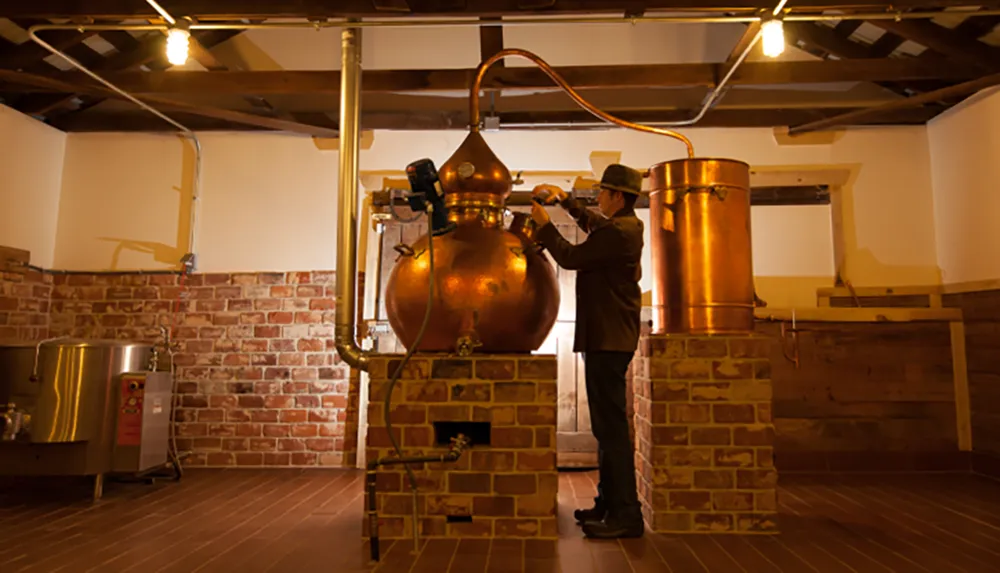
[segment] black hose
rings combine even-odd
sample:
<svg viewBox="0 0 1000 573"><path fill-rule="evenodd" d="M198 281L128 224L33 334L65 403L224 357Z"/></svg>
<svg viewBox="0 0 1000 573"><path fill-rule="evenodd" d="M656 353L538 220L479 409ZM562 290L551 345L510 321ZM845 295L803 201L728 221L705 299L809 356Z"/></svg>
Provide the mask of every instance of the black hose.
<svg viewBox="0 0 1000 573"><path fill-rule="evenodd" d="M384 401L384 417L389 438L397 457L396 459L374 460L369 462L368 481L369 511L370 529L369 536L372 561L379 561L379 541L378 537L375 470L379 465L402 464L406 470L412 491L415 496L418 488L416 477L409 464L433 461L447 461L451 458L457 459L461 452L450 452L444 456L405 459L398 441L393 433L391 417L391 397L395 386L404 368L423 339L430 321L434 295L434 264L432 214L434 208L428 205L428 227L429 287L427 306L422 324L415 339L391 376ZM415 540L418 525L414 519L413 527ZM416 512L416 497L414 503L414 512Z"/></svg>
<svg viewBox="0 0 1000 573"><path fill-rule="evenodd" d="M422 324L415 339L390 378L384 403L384 416L390 441L398 457L402 458L403 454L400 446L392 430L391 413L391 397L395 386L404 368L423 339L431 317L434 294L434 261L432 215L433 207L428 206L428 234L429 278L427 306ZM416 491L417 485L416 477L408 463L405 467L412 489Z"/></svg>

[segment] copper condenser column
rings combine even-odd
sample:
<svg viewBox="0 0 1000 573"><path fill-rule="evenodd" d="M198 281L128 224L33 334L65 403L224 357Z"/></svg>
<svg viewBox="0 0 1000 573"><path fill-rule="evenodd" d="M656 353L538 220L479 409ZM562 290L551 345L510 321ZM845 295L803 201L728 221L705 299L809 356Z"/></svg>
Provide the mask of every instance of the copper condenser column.
<svg viewBox="0 0 1000 573"><path fill-rule="evenodd" d="M750 211L750 166L738 160L710 158L688 158L660 163L650 168L650 218L653 260L653 277L654 333L723 334L750 333L754 326L754 298Z"/></svg>

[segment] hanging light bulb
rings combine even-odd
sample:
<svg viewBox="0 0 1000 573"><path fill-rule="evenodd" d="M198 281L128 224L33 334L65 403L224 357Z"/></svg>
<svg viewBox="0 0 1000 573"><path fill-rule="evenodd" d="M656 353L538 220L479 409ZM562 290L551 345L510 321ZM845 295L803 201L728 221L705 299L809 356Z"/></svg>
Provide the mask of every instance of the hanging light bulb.
<svg viewBox="0 0 1000 573"><path fill-rule="evenodd" d="M779 19L771 19L762 23L761 31L762 49L765 56L772 57L776 57L782 54L785 48L785 40L783 30L783 22Z"/></svg>
<svg viewBox="0 0 1000 573"><path fill-rule="evenodd" d="M173 65L182 65L187 62L189 51L189 43L190 33L186 30L178 28L171 28L168 33L166 44L166 56L169 63Z"/></svg>

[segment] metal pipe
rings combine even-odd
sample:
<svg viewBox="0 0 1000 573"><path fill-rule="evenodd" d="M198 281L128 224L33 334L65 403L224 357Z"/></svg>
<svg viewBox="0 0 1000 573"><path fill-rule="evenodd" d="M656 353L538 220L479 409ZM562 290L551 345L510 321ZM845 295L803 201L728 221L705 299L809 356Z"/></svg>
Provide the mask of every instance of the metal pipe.
<svg viewBox="0 0 1000 573"><path fill-rule="evenodd" d="M339 188L338 203L338 243L336 269L335 338L337 354L351 367L366 371L369 366L369 356L359 346L356 339L357 223L357 199L359 183L359 158L360 136L359 126L361 78L361 30L353 27L342 29L340 116Z"/></svg>
<svg viewBox="0 0 1000 573"><path fill-rule="evenodd" d="M195 150L195 170L192 191L188 253L179 262L189 273L195 269L195 248L198 204L200 196L201 178L202 150L200 141L194 132L182 124L174 120L133 96L95 73L75 59L57 49L38 37L37 32L50 28L45 25L31 26L27 32L31 40L51 53L61 58L87 75L121 96L177 128L181 131L183 135L191 140Z"/></svg>
<svg viewBox="0 0 1000 573"><path fill-rule="evenodd" d="M184 271L176 270L99 270L94 271L84 270L60 270L46 269L37 265L27 264L22 264L24 268L46 274L59 275L180 275Z"/></svg>
<svg viewBox="0 0 1000 573"><path fill-rule="evenodd" d="M688 126L696 124L703 119L706 114L721 98L727 89L726 85L762 37L763 27L759 26L752 39L729 68L721 81L717 84L703 101L701 108L695 116L686 120L667 122L659 122L659 125L672 126ZM771 15L775 17L781 13L788 0L780 0L775 8L771 11Z"/></svg>
<svg viewBox="0 0 1000 573"><path fill-rule="evenodd" d="M689 158L695 156L693 146L688 138L674 131L646 126L617 118L599 109L585 100L549 65L538 56L528 51L520 49L503 49L484 61L477 67L477 73L470 89L469 102L470 123L469 128L471 132L479 131L480 115L479 94L482 82L488 69L496 62L507 56L520 56L533 62L562 89L568 94L573 101L590 113L612 124L631 129L671 137L679 140L685 144Z"/></svg>
<svg viewBox="0 0 1000 573"><path fill-rule="evenodd" d="M377 493L377 475L374 467L370 465L366 473L366 487L368 507L369 537L371 561L375 562L379 561L380 556L378 526Z"/></svg>
<svg viewBox="0 0 1000 573"><path fill-rule="evenodd" d="M382 220L376 222L376 231L378 236L377 249L377 270L375 278L374 315L374 320L378 322L381 318L380 306L381 306L382 283L383 279L382 274L382 262L384 250L385 224Z"/></svg>
<svg viewBox="0 0 1000 573"><path fill-rule="evenodd" d="M421 456L375 459L368 463L366 474L366 489L368 500L369 537L371 558L373 562L378 562L380 558L379 549L376 478L376 471L380 466L399 465L406 465L407 472L412 472L408 466L410 464L437 463L452 463L457 461L470 443L469 439L463 434L458 434L452 441L449 451L444 454ZM413 513L414 551L419 551L419 539L417 535L417 490L414 486L412 490L413 496Z"/></svg>
<svg viewBox="0 0 1000 573"><path fill-rule="evenodd" d="M166 21L172 25L176 24L176 20L163 8L154 0L146 0L147 3L163 17Z"/></svg>
<svg viewBox="0 0 1000 573"><path fill-rule="evenodd" d="M406 19L353 21L342 19L333 19L319 22L304 21L300 22L222 23L191 23L189 30L221 30L300 29L388 27L478 27L482 24L479 20L457 19L410 20ZM615 24L672 23L682 24L707 23L752 23L761 21L760 16L644 16L565 17L533 17L499 21L504 26L559 25L564 24ZM918 11L913 12L885 11L881 12L861 12L849 14L788 14L783 17L783 21L796 22L844 21L857 20L896 20L933 19L941 16L942 12ZM169 25L145 24L124 25L118 24L47 24L33 27L42 30L115 31L169 30ZM970 12L975 17L1000 15L1000 8ZM957 10L963 8L977 8L978 4L953 7Z"/></svg>
<svg viewBox="0 0 1000 573"><path fill-rule="evenodd" d="M756 33L751 41L733 64L722 79L713 89L703 101L702 106L698 113L693 117L689 119L670 122L669 121L657 122L658 125L671 126L688 126L693 125L702 120L706 114L721 97L728 83L736 71L759 41L763 30L759 29Z"/></svg>
<svg viewBox="0 0 1000 573"><path fill-rule="evenodd" d="M998 73L959 84L871 107L853 111L789 128L788 135L795 135L839 126L843 124L886 112L909 108L950 98L961 96L1000 84L1000 73Z"/></svg>

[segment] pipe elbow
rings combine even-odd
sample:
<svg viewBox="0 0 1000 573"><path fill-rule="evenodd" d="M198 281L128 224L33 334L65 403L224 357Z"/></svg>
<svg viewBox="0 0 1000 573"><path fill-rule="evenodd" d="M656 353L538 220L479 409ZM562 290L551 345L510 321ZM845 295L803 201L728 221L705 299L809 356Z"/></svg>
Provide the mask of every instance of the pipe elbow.
<svg viewBox="0 0 1000 573"><path fill-rule="evenodd" d="M370 362L369 356L362 350L351 340L336 340L335 348L340 358L352 368L363 371L368 371Z"/></svg>

